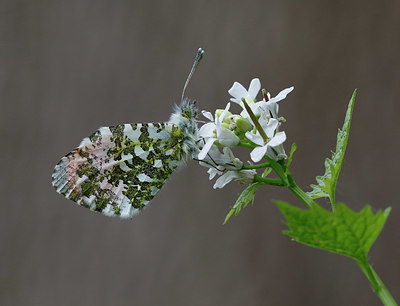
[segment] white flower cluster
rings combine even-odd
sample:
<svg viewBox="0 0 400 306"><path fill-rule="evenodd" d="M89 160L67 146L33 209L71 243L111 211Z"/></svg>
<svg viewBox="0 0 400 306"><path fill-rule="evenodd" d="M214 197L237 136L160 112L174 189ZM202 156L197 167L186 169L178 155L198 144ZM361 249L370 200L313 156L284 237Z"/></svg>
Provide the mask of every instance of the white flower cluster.
<svg viewBox="0 0 400 306"><path fill-rule="evenodd" d="M295 87L291 87L283 90L276 96L271 98L270 94L264 91L263 100L256 102L256 98L261 88L260 79L256 78L251 81L248 91L239 83L236 81L228 92L232 97L229 101L239 104L243 109L239 115L234 115L229 111L231 104L228 102L224 110L217 110L214 117L210 112L204 111L202 113L210 122L204 124L199 130L200 144L200 151L197 158L201 165L209 168L210 180L214 178L216 174L221 175L215 183L214 188L222 188L232 180L237 180L243 183L252 183L256 174L254 169L248 170L243 168L243 162L234 156L230 148L240 145L241 141L252 145L253 149L250 154L251 160L256 163L263 159L264 155L276 161L286 157L283 144L286 139L286 133L278 130L283 119L278 117L278 113L279 107L278 102L284 99ZM250 109L252 114L247 112L243 99ZM219 147L223 147L223 152L219 151Z"/></svg>

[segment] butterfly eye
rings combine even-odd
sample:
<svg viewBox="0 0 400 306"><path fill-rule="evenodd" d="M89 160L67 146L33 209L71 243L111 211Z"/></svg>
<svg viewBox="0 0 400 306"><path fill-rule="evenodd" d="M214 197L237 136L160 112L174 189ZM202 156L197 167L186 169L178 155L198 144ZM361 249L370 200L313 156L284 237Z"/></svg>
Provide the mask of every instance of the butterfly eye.
<svg viewBox="0 0 400 306"><path fill-rule="evenodd" d="M192 111L188 108L186 108L183 112L183 116L188 119L190 119L192 116Z"/></svg>

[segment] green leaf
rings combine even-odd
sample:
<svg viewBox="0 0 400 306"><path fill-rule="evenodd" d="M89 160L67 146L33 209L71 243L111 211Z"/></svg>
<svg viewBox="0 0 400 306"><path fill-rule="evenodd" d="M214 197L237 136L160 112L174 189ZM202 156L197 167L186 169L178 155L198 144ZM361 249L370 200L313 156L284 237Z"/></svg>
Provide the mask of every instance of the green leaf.
<svg viewBox="0 0 400 306"><path fill-rule="evenodd" d="M264 171L262 175L263 178L265 178L272 172L272 168L268 167L264 170Z"/></svg>
<svg viewBox="0 0 400 306"><path fill-rule="evenodd" d="M355 98L357 90L355 90L351 99L348 105L344 123L342 129L338 131L336 148L336 152L332 152L332 159L325 159L325 174L322 176L317 176L316 179L318 185L311 184L312 190L306 194L313 199L324 197L329 197L332 204L332 208L334 209L335 201L335 191L337 182L341 168L348 140L353 109L354 105Z"/></svg>
<svg viewBox="0 0 400 306"><path fill-rule="evenodd" d="M225 218L224 223L222 224L227 224L226 223L232 215L234 212L236 217L238 215L242 209L246 207L251 201L253 206L254 203L255 191L260 186L264 184L260 183L254 183L250 185L239 195L239 196L236 202L231 209Z"/></svg>
<svg viewBox="0 0 400 306"><path fill-rule="evenodd" d="M390 212L390 207L383 211L379 210L375 215L372 211L369 205L358 213L353 211L343 203L339 203L335 211L331 212L317 205L309 209L304 210L281 201L277 201L276 204L286 219L285 223L290 230L282 232L291 237L296 241L313 247L318 248L360 260L365 260L371 247L380 233Z"/></svg>
<svg viewBox="0 0 400 306"><path fill-rule="evenodd" d="M289 156L287 160L286 167L287 165L287 168L288 170L292 161L293 155L297 148L297 147L296 143L293 143L291 147L291 150Z"/></svg>

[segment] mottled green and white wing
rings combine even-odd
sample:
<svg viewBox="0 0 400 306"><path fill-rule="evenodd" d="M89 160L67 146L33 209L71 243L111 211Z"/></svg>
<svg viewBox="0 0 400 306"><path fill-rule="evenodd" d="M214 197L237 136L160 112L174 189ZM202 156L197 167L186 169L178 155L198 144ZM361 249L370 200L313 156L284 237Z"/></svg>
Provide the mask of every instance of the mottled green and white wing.
<svg viewBox="0 0 400 306"><path fill-rule="evenodd" d="M52 177L52 182L57 191L80 205L109 216L118 216L122 218L127 218L131 217L143 209L162 187L167 179L182 162L184 155L182 147L183 133L180 128L171 123L150 123L146 124L124 124L111 127L103 127L82 141L79 147L62 158L55 168Z"/></svg>

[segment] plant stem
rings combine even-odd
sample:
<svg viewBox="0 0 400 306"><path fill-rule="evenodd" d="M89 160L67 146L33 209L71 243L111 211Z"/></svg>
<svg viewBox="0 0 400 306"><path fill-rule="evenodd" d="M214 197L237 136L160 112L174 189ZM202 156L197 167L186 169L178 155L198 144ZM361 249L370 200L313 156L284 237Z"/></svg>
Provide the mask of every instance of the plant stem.
<svg viewBox="0 0 400 306"><path fill-rule="evenodd" d="M282 181L281 179L264 178L258 175L255 175L254 178L254 182L258 182L269 185L280 186L286 186Z"/></svg>
<svg viewBox="0 0 400 306"><path fill-rule="evenodd" d="M314 205L316 205L316 204L302 189L295 184L292 186L288 186L288 189L294 193L308 208L310 208Z"/></svg>
<svg viewBox="0 0 400 306"><path fill-rule="evenodd" d="M256 146L252 144L247 141L241 140L240 140L238 144L238 146L245 147L245 148L254 149L255 147Z"/></svg>
<svg viewBox="0 0 400 306"><path fill-rule="evenodd" d="M263 164L247 165L248 166L244 165L243 164L242 169L256 169L265 168L270 166L270 163L263 163Z"/></svg>
<svg viewBox="0 0 400 306"><path fill-rule="evenodd" d="M335 194L333 191L333 193L329 195L329 197L331 204L332 211L335 212L336 208L336 205Z"/></svg>
<svg viewBox="0 0 400 306"><path fill-rule="evenodd" d="M281 165L280 165L272 159L268 158L269 157L264 157L265 161L266 159L269 164L270 162L270 166L279 177L285 185L285 186L289 186L289 184L287 176L284 170Z"/></svg>
<svg viewBox="0 0 400 306"><path fill-rule="evenodd" d="M368 262L366 258L362 260L356 260L357 263L366 276L370 282L372 286L374 291L378 296L384 305L389 306L394 306L398 305L382 281L374 270Z"/></svg>

